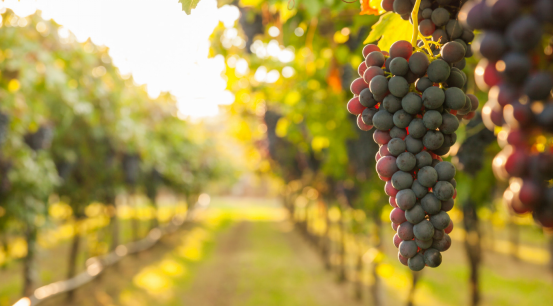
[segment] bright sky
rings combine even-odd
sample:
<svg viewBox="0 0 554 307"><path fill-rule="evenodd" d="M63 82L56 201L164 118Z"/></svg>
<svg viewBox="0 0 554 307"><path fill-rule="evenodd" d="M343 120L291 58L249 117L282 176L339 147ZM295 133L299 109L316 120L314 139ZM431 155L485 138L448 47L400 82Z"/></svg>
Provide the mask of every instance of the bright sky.
<svg viewBox="0 0 554 307"><path fill-rule="evenodd" d="M226 83L221 74L225 66L223 56L208 59L209 45L209 37L220 19L228 27L232 26L238 17L238 9L227 5L218 10L216 0L202 0L190 16L185 14L177 0L6 0L0 4L12 9L18 16L27 16L33 14L37 9L41 10L44 19L52 19L74 33L79 41L84 41L90 37L95 44L108 46L114 63L123 74L131 73L138 84L147 84L149 96L156 97L162 91L168 91L177 97L180 113L194 117L215 116L218 112L218 105L232 103L235 97L225 89Z"/></svg>

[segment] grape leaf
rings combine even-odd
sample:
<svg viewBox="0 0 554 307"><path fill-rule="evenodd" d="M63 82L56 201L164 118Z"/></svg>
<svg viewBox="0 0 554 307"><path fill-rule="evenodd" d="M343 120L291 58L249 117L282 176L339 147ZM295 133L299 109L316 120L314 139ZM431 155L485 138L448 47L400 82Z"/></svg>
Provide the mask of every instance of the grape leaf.
<svg viewBox="0 0 554 307"><path fill-rule="evenodd" d="M379 41L378 45L381 50L388 51L393 43L400 40L404 40L411 41L411 39L413 28L410 22L401 19L400 15L390 12L381 16L380 20L372 26L372 29L369 35L364 42L364 44Z"/></svg>
<svg viewBox="0 0 554 307"><path fill-rule="evenodd" d="M189 15L191 14L192 9L196 8L196 7L200 1L201 0L179 0L178 2L182 4L182 10L185 11L186 14Z"/></svg>

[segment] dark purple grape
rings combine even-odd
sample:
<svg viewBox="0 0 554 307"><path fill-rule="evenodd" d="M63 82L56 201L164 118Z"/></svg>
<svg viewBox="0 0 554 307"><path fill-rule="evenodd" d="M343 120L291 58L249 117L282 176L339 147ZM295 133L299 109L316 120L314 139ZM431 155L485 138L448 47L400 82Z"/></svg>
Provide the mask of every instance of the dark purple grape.
<svg viewBox="0 0 554 307"><path fill-rule="evenodd" d="M449 249L451 245L451 239L450 237L446 232L442 238L442 239L437 240L433 240L432 248L436 249L439 251L443 252Z"/></svg>
<svg viewBox="0 0 554 307"><path fill-rule="evenodd" d="M425 267L425 263L423 255L420 252L413 257L408 259L408 267L413 271L420 271Z"/></svg>
<svg viewBox="0 0 554 307"><path fill-rule="evenodd" d="M402 57L398 57L391 60L389 67L390 72L394 75L399 76L403 76L407 73L409 68L408 63L408 61L404 58Z"/></svg>
<svg viewBox="0 0 554 307"><path fill-rule="evenodd" d="M437 27L441 27L446 25L450 19L450 13L444 8L436 8L432 13L431 18L433 22Z"/></svg>
<svg viewBox="0 0 554 307"><path fill-rule="evenodd" d="M418 248L415 242L416 241L402 241L399 246L399 253L403 256L407 258L409 258L413 257L417 254Z"/></svg>
<svg viewBox="0 0 554 307"><path fill-rule="evenodd" d="M419 183L423 186L428 187L432 187L436 184L438 176L438 175L436 171L433 167L429 166L425 166L420 169L417 173L417 179Z"/></svg>
<svg viewBox="0 0 554 307"><path fill-rule="evenodd" d="M433 82L427 77L423 77L418 79L415 85L416 85L416 89L421 92L423 92L428 88L432 86L433 86Z"/></svg>
<svg viewBox="0 0 554 307"><path fill-rule="evenodd" d="M417 94L413 92L410 92L402 98L401 105L402 105L402 109L409 114L415 115L416 114L420 112L423 104L421 97Z"/></svg>
<svg viewBox="0 0 554 307"><path fill-rule="evenodd" d="M401 102L400 98L393 96L395 95L389 94L383 100L382 107L387 111L392 114L401 109Z"/></svg>
<svg viewBox="0 0 554 307"><path fill-rule="evenodd" d="M388 85L388 89L390 93L397 97L404 97L409 91L409 85L407 81L404 77L400 76L394 76L389 80Z"/></svg>
<svg viewBox="0 0 554 307"><path fill-rule="evenodd" d="M424 261L426 265L432 268L438 267L442 262L442 256L440 252L436 249L432 248L426 250L423 256L424 256Z"/></svg>
<svg viewBox="0 0 554 307"><path fill-rule="evenodd" d="M415 155L417 161L416 163L416 167L418 168L422 168L426 166L431 166L432 164L432 157L427 151L423 151Z"/></svg>
<svg viewBox="0 0 554 307"><path fill-rule="evenodd" d="M430 221L433 225L435 229L438 229L443 230L449 226L451 220L448 214L444 211L439 211L438 213L430 216Z"/></svg>
<svg viewBox="0 0 554 307"><path fill-rule="evenodd" d="M419 239L424 241L432 239L432 238L434 234L434 228L430 221L424 219L419 223L414 225L413 230L415 238Z"/></svg>
<svg viewBox="0 0 554 307"><path fill-rule="evenodd" d="M433 188L433 192L436 197L440 200L442 201L446 201L453 197L454 193L454 188L449 182L445 181L438 181Z"/></svg>
<svg viewBox="0 0 554 307"><path fill-rule="evenodd" d="M451 41L462 36L463 31L463 28L459 22L456 20L452 19L447 22L445 29Z"/></svg>
<svg viewBox="0 0 554 307"><path fill-rule="evenodd" d="M442 47L440 52L442 59L448 63L455 63L460 61L464 58L465 54L465 49L463 45L457 42L453 41L447 43Z"/></svg>
<svg viewBox="0 0 554 307"><path fill-rule="evenodd" d="M390 140L387 145L387 148L389 151L393 156L397 156L403 152L405 152L406 148L405 141L399 138L394 138Z"/></svg>
<svg viewBox="0 0 554 307"><path fill-rule="evenodd" d="M411 186L413 182L413 178L411 174L403 171L398 171L393 174L391 178L391 182L394 188L400 191L401 190L407 189L411 188ZM397 201L397 204L400 208L404 210L409 209L401 207L399 203Z"/></svg>
<svg viewBox="0 0 554 307"><path fill-rule="evenodd" d="M380 75L376 75L378 76L373 77L370 82L369 84L369 88L373 94L378 96L385 95L388 91L388 79L384 76Z"/></svg>
<svg viewBox="0 0 554 307"><path fill-rule="evenodd" d="M417 52L413 53L408 62L409 68L415 75L422 76L425 74L430 63L429 62L429 58L424 53L420 52Z"/></svg>
<svg viewBox="0 0 554 307"><path fill-rule="evenodd" d="M425 217L425 213L423 209L419 203L417 203L410 209L405 211L405 217L407 221L415 225L419 223L424 220Z"/></svg>
<svg viewBox="0 0 554 307"><path fill-rule="evenodd" d="M427 110L423 116L423 122L426 128L429 129L434 130L440 127L442 123L442 115L438 111L432 110Z"/></svg>
<svg viewBox="0 0 554 307"><path fill-rule="evenodd" d="M422 140L418 139L412 137L412 135L409 135L405 137L406 149L409 153L416 154L422 151L424 147L423 144Z"/></svg>
<svg viewBox="0 0 554 307"><path fill-rule="evenodd" d="M395 126L396 127L391 128L390 132L389 130L389 136L390 134L391 138L399 138L404 140L406 138L407 134L406 130Z"/></svg>
<svg viewBox="0 0 554 307"><path fill-rule="evenodd" d="M364 88L360 93L359 98L360 104L365 107L368 108L373 108L377 103L377 101L373 98L373 94L370 92L369 88Z"/></svg>
<svg viewBox="0 0 554 307"><path fill-rule="evenodd" d="M422 119L418 118L413 118L408 127L409 134L413 137L416 138L422 138L425 134L427 131L427 129L424 124Z"/></svg>
<svg viewBox="0 0 554 307"><path fill-rule="evenodd" d="M416 196L416 198L420 199L424 197L428 192L428 188L423 186L416 180L414 180L411 188L414 193ZM414 159L415 161L415 156Z"/></svg>
<svg viewBox="0 0 554 307"><path fill-rule="evenodd" d="M373 117L377 112L377 110L373 108L367 108L362 112L361 117L362 121L364 124L373 126Z"/></svg>
<svg viewBox="0 0 554 307"><path fill-rule="evenodd" d="M441 201L436 198L433 193L427 193L421 200L421 206L424 211L428 214L436 214L440 212L441 210Z"/></svg>
<svg viewBox="0 0 554 307"><path fill-rule="evenodd" d="M380 110L373 116L373 124L376 129L381 130L389 130L394 126L393 119L393 115L388 112L385 110L378 109Z"/></svg>
<svg viewBox="0 0 554 307"><path fill-rule="evenodd" d="M455 174L456 174L456 170L453 164L449 162L445 161L439 163L434 167L438 175L438 180L441 181L449 181L454 178Z"/></svg>
<svg viewBox="0 0 554 307"><path fill-rule="evenodd" d="M415 155L409 152L405 152L400 154L397 158L396 163L398 167L401 171L408 172L412 170L415 166L416 164L416 160Z"/></svg>
<svg viewBox="0 0 554 307"><path fill-rule="evenodd" d="M410 123L412 119L412 116L408 113L402 109L394 113L393 117L393 121L394 125L400 128L407 128Z"/></svg>
<svg viewBox="0 0 554 307"><path fill-rule="evenodd" d="M502 59L504 65L504 69L501 73L504 79L510 82L518 84L523 83L527 79L532 66L530 58L525 54L517 52L510 52L505 55Z"/></svg>
<svg viewBox="0 0 554 307"><path fill-rule="evenodd" d="M484 57L492 61L497 61L503 56L507 49L507 45L502 34L502 33L494 31L486 31L481 39L480 37L479 43L474 45L479 47L479 53Z"/></svg>
<svg viewBox="0 0 554 307"><path fill-rule="evenodd" d="M465 104L466 100L466 95L460 88L452 87L447 89L444 92L445 97L444 104L447 108L457 110L463 108Z"/></svg>
<svg viewBox="0 0 554 307"><path fill-rule="evenodd" d="M552 73L543 72L539 72L534 74L526 81L524 89L525 93L530 99L535 100L545 100L549 97L553 87L553 82Z"/></svg>
<svg viewBox="0 0 554 307"><path fill-rule="evenodd" d="M443 134L439 131L428 130L422 140L425 147L430 150L434 150L440 148L444 142L444 138Z"/></svg>
<svg viewBox="0 0 554 307"><path fill-rule="evenodd" d="M438 59L439 60L435 60L429 64L429 66L427 70L428 77L432 82L436 83L440 83L445 82L448 78L450 74L450 67L448 63L446 61Z"/></svg>
<svg viewBox="0 0 554 307"><path fill-rule="evenodd" d="M516 21L511 22L506 31L506 40L511 48L515 50L524 52L532 49L539 43L542 36L542 29L539 23L531 16L524 15L514 20Z"/></svg>
<svg viewBox="0 0 554 307"><path fill-rule="evenodd" d="M396 195L395 199L399 209L405 210L409 210L415 206L416 202L416 197L414 193L411 189L403 189L405 190L400 190Z"/></svg>
<svg viewBox="0 0 554 307"><path fill-rule="evenodd" d="M445 100L445 95L444 90L438 87L433 86L428 88L423 92L422 97L423 104L426 108L431 109L436 109L440 108L443 104Z"/></svg>

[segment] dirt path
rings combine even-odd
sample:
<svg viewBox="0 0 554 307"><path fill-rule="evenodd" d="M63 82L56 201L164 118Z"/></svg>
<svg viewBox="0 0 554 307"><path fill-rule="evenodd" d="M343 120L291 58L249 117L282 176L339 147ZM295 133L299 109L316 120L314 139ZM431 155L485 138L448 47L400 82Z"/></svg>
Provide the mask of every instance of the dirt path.
<svg viewBox="0 0 554 307"><path fill-rule="evenodd" d="M323 263L311 246L304 242L301 236L293 230L290 222L260 222L236 221L213 238L212 246L203 260L193 264L188 277L183 279L175 279L171 290L159 294L147 292L135 286L135 279L145 267L155 265L179 248L186 233L185 229L164 239L161 244L136 256L128 257L116 267L110 268L97 280L77 290L71 303L65 294L51 299L43 305L164 305L354 305L363 304L352 299L352 292L348 284L337 284L334 276L331 272L325 271Z"/></svg>
<svg viewBox="0 0 554 307"><path fill-rule="evenodd" d="M348 286L336 284L333 273L325 271L322 262L314 250L284 223L264 222L242 222L237 224L227 233L221 236L214 253L214 257L207 261L197 272L196 279L190 288L181 294L183 305L354 305L361 304L353 300Z"/></svg>

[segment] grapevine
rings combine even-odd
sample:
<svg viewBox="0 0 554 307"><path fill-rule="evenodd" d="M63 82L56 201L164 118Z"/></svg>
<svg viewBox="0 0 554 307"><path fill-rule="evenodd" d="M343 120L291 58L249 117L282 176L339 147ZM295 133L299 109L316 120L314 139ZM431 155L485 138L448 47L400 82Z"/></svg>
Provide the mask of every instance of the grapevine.
<svg viewBox="0 0 554 307"><path fill-rule="evenodd" d="M457 138L456 132L462 119L472 119L479 104L476 96L464 94L467 78L462 70L465 65L465 57L471 56L469 45L473 39L473 33L457 22L458 7L447 1L416 0L414 5L410 0L385 0L381 3L384 9L401 15L403 19L412 21L414 27L412 42L398 41L392 44L389 53L372 44L366 45L363 50L364 61L358 69L360 77L352 82L351 89L354 96L347 104L349 112L358 116L358 127L363 130L375 129L373 138L381 147L375 158L377 162L376 169L381 180L386 181L385 192L393 209L390 215L392 227L396 232L392 242L399 249L398 260L414 271L421 271L425 266L438 267L442 261L441 253L449 249L451 242L449 235L453 228L453 224L447 212L453 208L456 195L455 167L449 162L443 161L441 156L447 154Z"/></svg>
<svg viewBox="0 0 554 307"><path fill-rule="evenodd" d="M490 88L488 101L483 108L483 121L488 128L497 132L498 143L504 149L493 159L493 170L498 179L509 180L509 186L504 193L504 201L516 213L532 212L535 219L543 227L552 228L552 84L552 0L527 1L499 0L494 2L478 1L465 4L462 11L463 21L468 27L483 30L473 49L483 57L475 71L475 75L479 85L484 89Z"/></svg>

